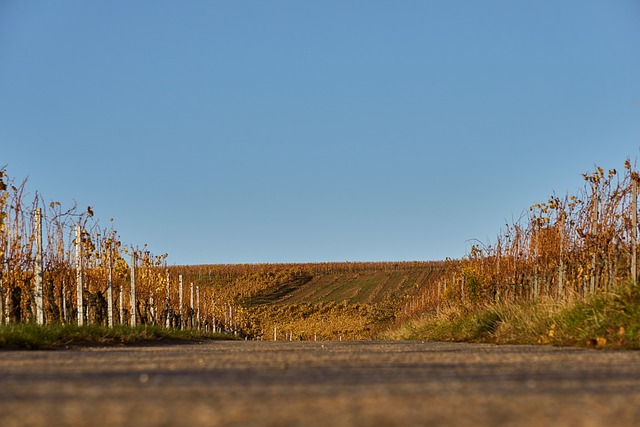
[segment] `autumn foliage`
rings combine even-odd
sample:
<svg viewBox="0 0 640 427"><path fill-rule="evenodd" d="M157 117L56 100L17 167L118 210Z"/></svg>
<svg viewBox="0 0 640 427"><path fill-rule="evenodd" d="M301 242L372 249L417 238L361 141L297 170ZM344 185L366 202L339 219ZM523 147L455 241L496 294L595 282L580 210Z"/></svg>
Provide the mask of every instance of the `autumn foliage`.
<svg viewBox="0 0 640 427"><path fill-rule="evenodd" d="M544 297L557 300L576 299L636 281L637 211L638 175L628 159L620 171L597 168L583 175L584 188L575 195L553 195L543 203L533 204L515 224L508 224L492 243L473 245L464 259L427 262L346 262L338 263L211 265L167 266L167 254L155 255L146 249L124 245L114 227L102 227L91 208L63 207L57 202L46 203L38 193L29 200L24 183L18 184L0 169L0 323L35 322L35 294L36 246L34 215L38 207L43 213L44 235L43 262L44 323L138 324L151 324L174 328L196 328L229 333L252 339L305 340L371 339L383 324L438 311L442 306L531 301Z"/></svg>
<svg viewBox="0 0 640 427"><path fill-rule="evenodd" d="M546 202L533 204L519 221L506 227L491 244L475 244L457 267L407 302L401 316L409 317L436 310L444 305L459 304L482 304L499 302L535 300L542 297L560 300L581 298L597 292L605 292L619 286L636 280L637 200L639 178L634 167L628 159L621 171L596 167L593 171L583 174L584 186L577 194L560 196L553 194Z"/></svg>
<svg viewBox="0 0 640 427"><path fill-rule="evenodd" d="M144 247L136 248L124 244L113 227L102 227L91 208L64 208L57 201L46 204L39 194L28 200L24 181L18 186L2 169L0 178L0 323L36 322L35 284L36 256L34 220L36 209L41 209L44 224L43 273L44 323L113 325L118 324L151 324L174 328L196 328L229 333L252 339L371 339L381 324L394 319L405 299L445 271L441 262L358 262L290 264L201 265L167 266L167 254L154 255Z"/></svg>

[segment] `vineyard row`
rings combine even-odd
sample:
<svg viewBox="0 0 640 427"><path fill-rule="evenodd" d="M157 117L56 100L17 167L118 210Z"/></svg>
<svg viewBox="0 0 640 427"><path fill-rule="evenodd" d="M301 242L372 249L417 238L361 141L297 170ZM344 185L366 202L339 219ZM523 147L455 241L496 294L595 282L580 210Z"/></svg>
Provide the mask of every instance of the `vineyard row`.
<svg viewBox="0 0 640 427"><path fill-rule="evenodd" d="M155 255L145 248L135 248L124 245L115 229L101 227L91 207L80 209L76 206L65 209L57 202L46 203L38 193L28 203L25 194L26 180L17 186L4 170L0 170L0 323L34 322L39 324L54 323L100 324L111 326L115 324L154 324L178 328L201 328L213 331L224 331L252 337L271 336L279 327L282 334L301 336L303 329L307 329L306 336L319 336L323 338L358 337L359 331L368 330L371 319L381 315L372 307L357 305L348 306L331 303L308 306L303 304L288 309L249 307L244 303L256 295L285 284L318 275L433 268L438 268L439 262L356 262L292 264L167 266L167 254ZM289 331L273 317L287 319ZM309 319L314 319L318 327L313 331L309 330ZM308 319L295 330L299 317Z"/></svg>
<svg viewBox="0 0 640 427"><path fill-rule="evenodd" d="M583 175L584 186L577 194L560 196L554 194L545 203L535 203L515 224L508 224L492 244L476 243L455 268L410 299L402 310L403 316L411 317L435 310L444 304L479 304L515 301L534 301L542 297L557 300L583 298L596 292L604 292L624 284L637 282L638 186L640 180L634 165L627 158L621 173L614 168L607 171L599 167Z"/></svg>

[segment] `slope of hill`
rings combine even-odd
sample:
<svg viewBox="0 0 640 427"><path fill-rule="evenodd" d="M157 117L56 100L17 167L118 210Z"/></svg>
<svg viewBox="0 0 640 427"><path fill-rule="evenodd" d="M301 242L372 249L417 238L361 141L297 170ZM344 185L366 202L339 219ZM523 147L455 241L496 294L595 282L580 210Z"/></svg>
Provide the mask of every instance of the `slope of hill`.
<svg viewBox="0 0 640 427"><path fill-rule="evenodd" d="M415 268L392 270L374 270L355 272L311 275L298 278L271 289L265 291L246 301L248 305L272 304L281 305L311 303L346 302L350 304L360 303L365 304L378 304L393 296L406 295L427 283L429 279L438 274L438 267L424 266L420 268Z"/></svg>
<svg viewBox="0 0 640 427"><path fill-rule="evenodd" d="M212 303L217 309L216 321L224 328L255 339L371 339L383 325L393 320L407 298L427 286L445 273L450 264L445 262L388 262L381 263L276 264L272 265L210 266L173 267L189 281L193 281L202 286L212 287L218 300Z"/></svg>

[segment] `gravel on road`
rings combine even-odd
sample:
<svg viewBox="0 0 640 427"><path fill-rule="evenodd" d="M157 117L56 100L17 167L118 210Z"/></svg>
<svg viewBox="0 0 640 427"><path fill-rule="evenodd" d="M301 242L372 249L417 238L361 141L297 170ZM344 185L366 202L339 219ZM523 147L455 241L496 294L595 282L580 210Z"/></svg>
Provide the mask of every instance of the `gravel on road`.
<svg viewBox="0 0 640 427"><path fill-rule="evenodd" d="M602 351L544 346L502 346L478 344L418 342L297 342L215 341L206 343L183 345L98 348L84 348L54 351L0 351L0 425L5 427L40 426L349 426L636 426L640 425L640 351Z"/></svg>

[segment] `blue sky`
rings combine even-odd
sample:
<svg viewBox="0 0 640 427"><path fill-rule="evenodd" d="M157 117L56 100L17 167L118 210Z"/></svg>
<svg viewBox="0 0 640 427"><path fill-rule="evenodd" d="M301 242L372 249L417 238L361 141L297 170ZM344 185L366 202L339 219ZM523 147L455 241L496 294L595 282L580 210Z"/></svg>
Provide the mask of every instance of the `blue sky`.
<svg viewBox="0 0 640 427"><path fill-rule="evenodd" d="M65 204L91 205L105 227L112 216L123 241L136 246L147 243L154 254L169 253L169 264L429 260L463 257L472 238L490 242L504 225L553 193L572 193L582 186L581 174L597 165L621 168L626 157L638 158L640 141L640 4L637 0L333 1L44 1L0 0L0 162L14 178L29 177L29 190Z"/></svg>

